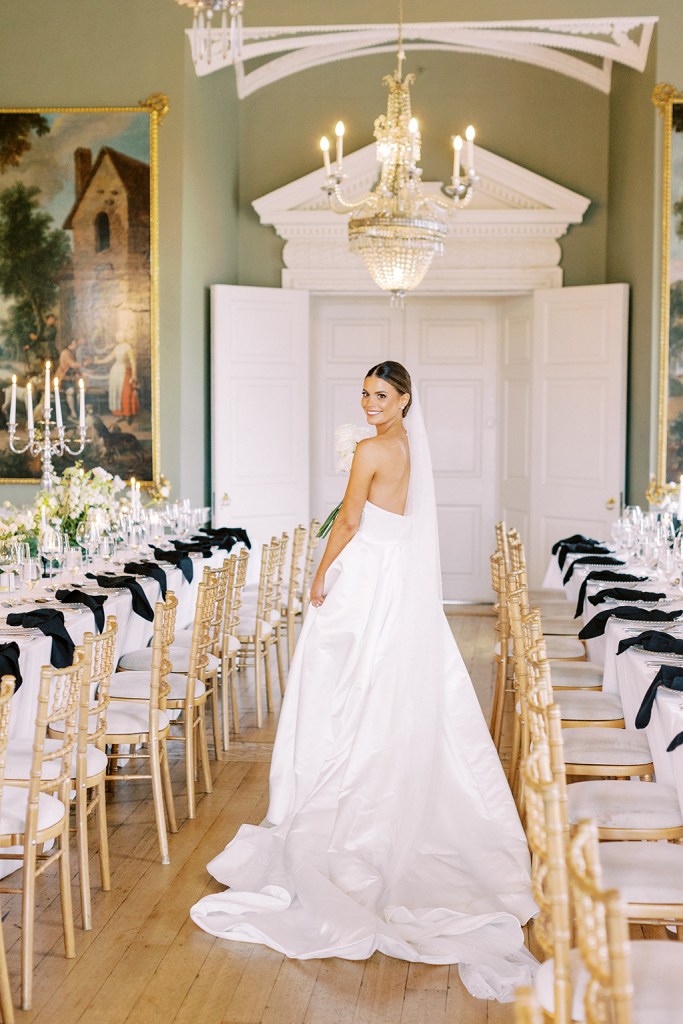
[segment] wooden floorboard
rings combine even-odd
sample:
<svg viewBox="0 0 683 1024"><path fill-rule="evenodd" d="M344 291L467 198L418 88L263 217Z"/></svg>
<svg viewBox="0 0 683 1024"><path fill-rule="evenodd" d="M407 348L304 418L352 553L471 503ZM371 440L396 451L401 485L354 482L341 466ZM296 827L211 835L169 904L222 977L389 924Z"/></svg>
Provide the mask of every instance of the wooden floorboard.
<svg viewBox="0 0 683 1024"><path fill-rule="evenodd" d="M257 728L250 676L240 675L241 734L234 737L228 760L211 763L215 790L209 796L199 789L196 818L186 820L183 766L176 751L171 758L179 832L170 838L171 865L161 865L148 781L119 782L108 798L112 891L101 892L96 852L90 857L93 888L93 929L85 933L81 928L75 847L72 843L71 873L77 932L75 960L64 959L56 870L50 869L37 886L33 1010L16 1014L18 1022L37 1024L274 1024L510 1024L512 1007L475 1000L463 987L456 967L408 964L376 953L367 961L324 960L292 961L263 946L213 939L189 920L188 908L204 895L222 888L206 872L206 862L223 848L243 822L258 823L267 812L269 763L277 722L277 709ZM490 607L448 608L448 619L487 716L493 687L492 651L496 635ZM2 896L5 941L15 1002L19 1001L20 898Z"/></svg>

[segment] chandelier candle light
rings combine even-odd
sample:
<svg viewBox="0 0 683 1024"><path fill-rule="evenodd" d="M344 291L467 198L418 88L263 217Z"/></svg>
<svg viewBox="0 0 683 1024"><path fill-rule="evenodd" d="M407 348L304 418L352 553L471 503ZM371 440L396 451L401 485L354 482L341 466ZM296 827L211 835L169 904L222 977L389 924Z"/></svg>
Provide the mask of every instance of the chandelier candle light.
<svg viewBox="0 0 683 1024"><path fill-rule="evenodd" d="M333 168L330 158L330 140L325 136L320 141L326 177L325 188L331 210L341 214L351 213L348 224L350 250L361 255L374 282L400 303L407 292L421 283L436 254L442 255L447 231L446 210L465 207L470 202L477 179L474 167L474 129L471 124L466 131L465 167L461 167L463 140L458 134L453 139L453 173L450 183L441 187L447 200L424 194L419 163L421 155L421 137L417 120L412 116L410 91L415 75L403 75L403 4L400 0L399 15L397 69L382 79L389 89L387 113L378 117L374 125L377 159L381 166L379 181L371 192L355 202L347 201L342 197L344 124L340 121L336 124L336 161Z"/></svg>
<svg viewBox="0 0 683 1024"><path fill-rule="evenodd" d="M52 456L60 457L67 453L73 456L80 455L84 450L86 439L85 404L84 380L79 379L79 422L78 439L72 448L66 438L62 412L58 377L51 378L50 369L52 364L48 360L45 365L45 378L43 398L43 417L42 428L36 430L34 420L33 391L31 382L26 385L27 439L25 446L15 445L17 426L16 414L17 376L13 375L11 392L10 415L8 425L9 443L11 451L16 454L23 454L28 451L32 456L41 455L42 471L41 488L46 491L52 491L55 476L52 463ZM50 428L52 407L51 394L54 389L55 424L57 432L57 439L53 440Z"/></svg>

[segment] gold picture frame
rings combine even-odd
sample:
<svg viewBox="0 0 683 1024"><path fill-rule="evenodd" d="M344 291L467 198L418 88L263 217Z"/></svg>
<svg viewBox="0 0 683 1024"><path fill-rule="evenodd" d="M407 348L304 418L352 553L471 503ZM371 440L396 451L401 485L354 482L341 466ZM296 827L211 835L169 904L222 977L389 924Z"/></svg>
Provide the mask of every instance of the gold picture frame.
<svg viewBox="0 0 683 1024"><path fill-rule="evenodd" d="M660 354L658 392L658 433L656 487L662 491L672 481L677 483L683 474L683 93L667 83L655 86L652 99L663 119L662 247L661 280Z"/></svg>
<svg viewBox="0 0 683 1024"><path fill-rule="evenodd" d="M87 445L78 459L86 469L98 466L126 478L134 475L143 485L158 486L160 479L160 392L158 224L158 128L169 107L167 97L156 93L134 106L0 108L0 483L40 483L40 458L10 452L7 425L12 374L17 375L17 444L26 443L26 388L30 380L37 409L44 378L44 362L49 358L59 378L67 437L75 433L77 377L85 378ZM67 455L53 460L58 474L76 461ZM32 271L30 283L18 272L26 267Z"/></svg>

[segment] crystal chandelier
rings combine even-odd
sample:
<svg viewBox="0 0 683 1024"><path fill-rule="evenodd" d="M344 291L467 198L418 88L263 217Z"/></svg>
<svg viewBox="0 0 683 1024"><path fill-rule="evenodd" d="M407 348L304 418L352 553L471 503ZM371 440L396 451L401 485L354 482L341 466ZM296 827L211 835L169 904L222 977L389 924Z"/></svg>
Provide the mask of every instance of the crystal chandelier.
<svg viewBox="0 0 683 1024"><path fill-rule="evenodd" d="M218 55L223 62L229 58L234 62L241 60L242 40L242 16L245 0L175 0L179 5L193 8L192 45L192 56L195 63L211 64L212 54L212 43L217 32L219 39Z"/></svg>
<svg viewBox="0 0 683 1024"><path fill-rule="evenodd" d="M361 255L371 276L378 287L391 293L393 301L402 302L404 296L421 283L436 254L442 255L447 231L446 211L454 207L464 207L470 202L477 179L474 169L474 129L470 124L466 131L465 167L461 167L463 144L462 136L453 137L453 173L450 184L444 184L441 190L448 200L424 194L421 181L422 169L418 166L421 154L421 137L417 120L412 116L410 90L416 76L403 74L403 1L399 1L399 17L397 67L394 73L382 78L389 90L386 115L379 115L374 124L377 158L381 166L379 180L371 192L355 202L347 201L342 197L344 124L340 121L336 125L336 163L331 165L329 138L323 137L320 142L326 175L325 189L331 209L340 214L351 213L348 224L350 250Z"/></svg>

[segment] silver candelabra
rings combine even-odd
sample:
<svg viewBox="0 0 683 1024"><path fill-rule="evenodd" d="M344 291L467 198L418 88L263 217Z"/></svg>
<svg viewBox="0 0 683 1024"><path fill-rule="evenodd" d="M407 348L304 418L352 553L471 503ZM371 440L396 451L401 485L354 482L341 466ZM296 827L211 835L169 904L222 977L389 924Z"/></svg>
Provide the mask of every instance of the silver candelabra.
<svg viewBox="0 0 683 1024"><path fill-rule="evenodd" d="M50 361L45 367L45 391L43 399L42 427L36 428L34 424L33 396L31 382L26 387L27 432L28 438L23 447L15 444L17 431L16 412L16 376L12 377L11 410L8 425L9 445L12 452L19 455L28 452L33 456L40 455L42 467L41 488L52 492L55 476L52 460L53 456L60 457L66 453L72 456L80 455L84 451L86 439L84 381L79 379L80 410L79 414L78 439L67 439L63 423L58 381L56 377L50 382ZM58 435L55 440L51 428L51 383L54 390L55 427Z"/></svg>

